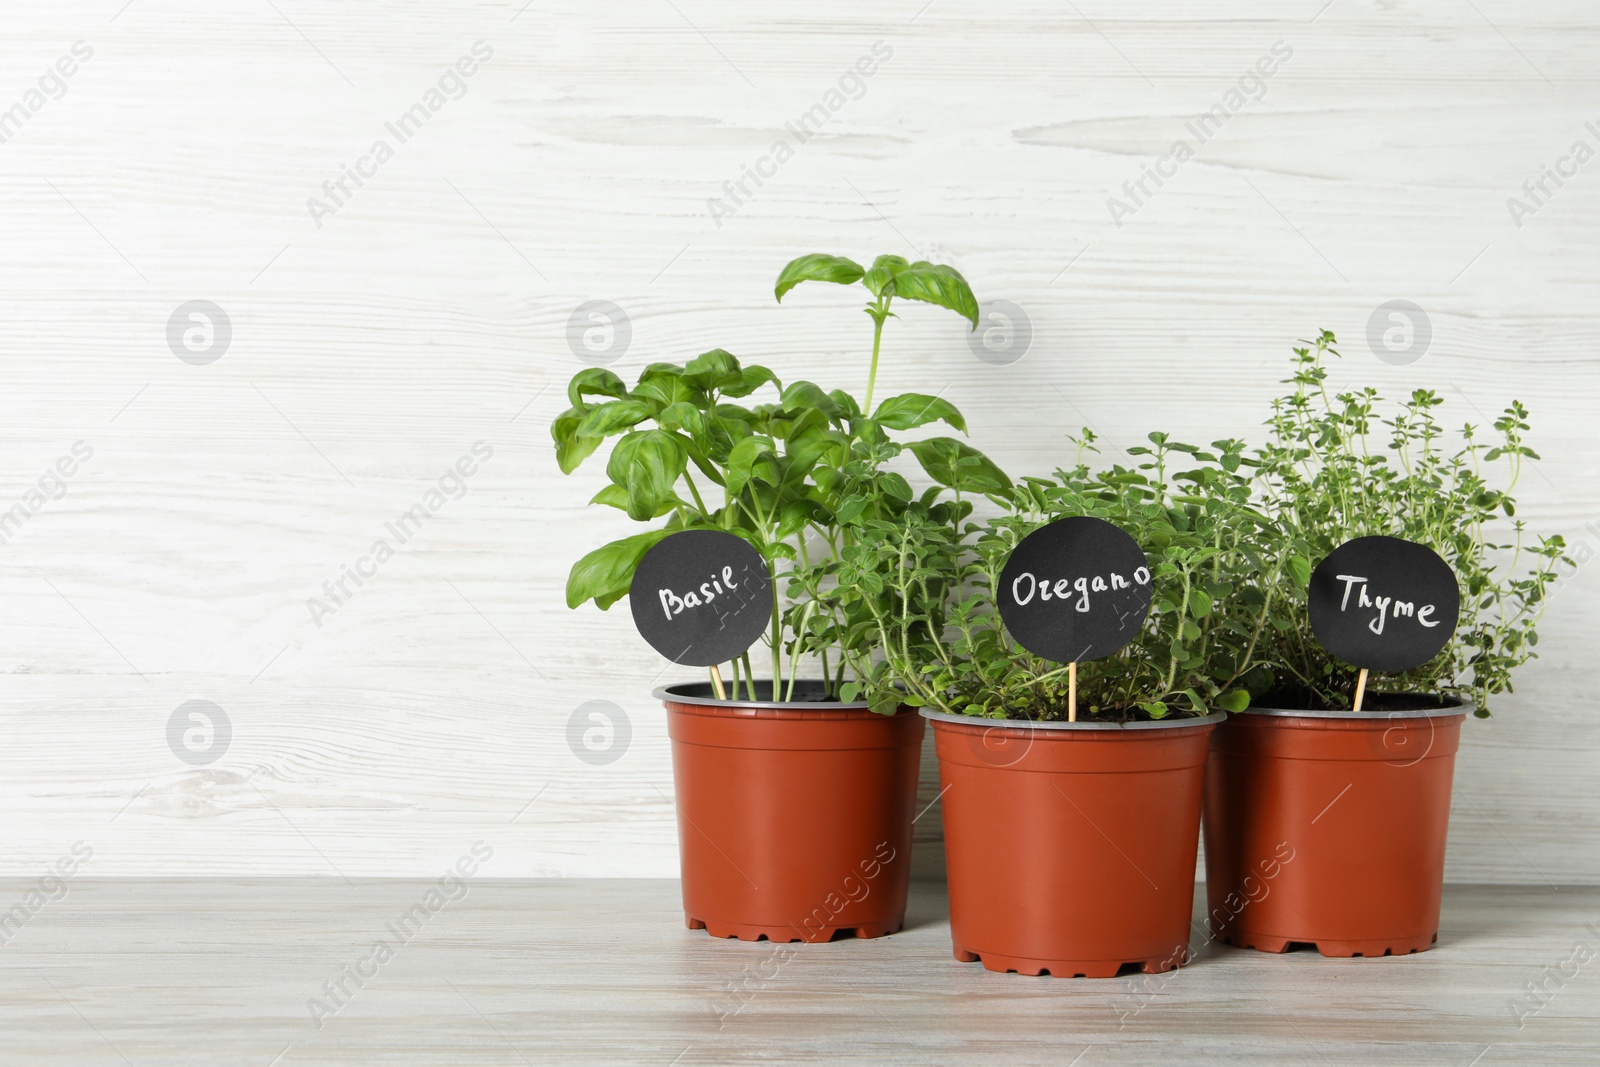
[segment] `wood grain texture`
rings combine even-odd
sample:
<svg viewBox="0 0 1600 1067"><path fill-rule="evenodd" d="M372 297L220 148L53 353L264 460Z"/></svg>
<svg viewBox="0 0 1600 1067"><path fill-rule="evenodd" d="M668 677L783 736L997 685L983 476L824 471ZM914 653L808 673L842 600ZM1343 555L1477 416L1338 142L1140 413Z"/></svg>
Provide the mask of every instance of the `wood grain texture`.
<svg viewBox="0 0 1600 1067"><path fill-rule="evenodd" d="M621 615L561 606L567 565L628 526L586 504L597 482L557 472L545 430L575 369L567 321L581 301L606 298L625 309L633 335L618 372L720 346L793 377L860 388L865 320L842 292L800 290L775 306L769 282L790 256L812 250L928 256L958 265L983 299L1015 302L1031 322L1032 346L1014 366L980 362L953 316L914 307L891 326L880 391L935 391L960 403L975 442L1010 470L1047 470L1070 457L1065 434L1091 424L1114 456L1156 427L1195 439L1255 435L1292 340L1325 325L1345 339L1338 381L1442 391L1450 421L1487 421L1514 395L1533 408L1538 463L1521 484L1523 518L1600 550L1594 410L1600 399L1597 163L1583 167L1517 228L1505 203L1600 121L1600 12L1576 2L1210 4L1018 4L756 7L717 0L612 3L202 4L197 0L110 0L16 11L0 44L0 111L17 102L80 39L94 55L0 147L6 230L0 249L0 513L81 439L94 456L0 548L0 709L8 740L0 789L8 836L0 872L29 876L78 838L94 843L97 874L425 875L476 835L502 840L503 875L665 876L676 872L668 745L651 686L687 675L656 660ZM1541 655L1491 722L1468 724L1447 874L1453 881L1600 883L1594 701L1600 578L1586 565L1551 604ZM314 623L307 606L480 440L494 455L336 614ZM1106 207L1281 40L1294 51L1264 88L1119 227ZM306 206L481 39L494 55L319 226ZM716 220L707 207L881 40L893 54L734 214ZM1395 297L1417 301L1432 319L1432 348L1409 367L1380 363L1363 340L1372 309ZM210 366L182 363L166 345L168 317L193 298L217 302L233 323L231 347ZM234 738L220 761L197 769L168 749L168 717L193 698L225 708ZM568 744L570 718L588 700L613 700L629 719L632 740L613 764L584 763ZM922 870L937 871L938 807L918 824Z"/></svg>
<svg viewBox="0 0 1600 1067"><path fill-rule="evenodd" d="M1329 960L1307 951L1273 955L1197 942L1192 964L1167 974L1094 980L996 974L952 959L946 905L940 885L915 883L905 933L882 939L792 946L717 940L683 928L677 884L670 880L495 880L499 851L471 878L446 887L427 918L395 925L439 885L426 880L248 879L147 880L78 878L7 940L0 993L7 1023L0 1035L0 1059L18 1064L528 1064L884 1063L889 1064L1216 1064L1349 1063L1443 1067L1592 1063L1600 1029L1594 962L1574 963L1575 946L1595 947L1600 891L1461 886L1447 888L1439 944L1429 952L1397 958ZM30 884L6 880L0 895L9 905ZM1544 986L1536 1002L1527 996L1529 982Z"/></svg>

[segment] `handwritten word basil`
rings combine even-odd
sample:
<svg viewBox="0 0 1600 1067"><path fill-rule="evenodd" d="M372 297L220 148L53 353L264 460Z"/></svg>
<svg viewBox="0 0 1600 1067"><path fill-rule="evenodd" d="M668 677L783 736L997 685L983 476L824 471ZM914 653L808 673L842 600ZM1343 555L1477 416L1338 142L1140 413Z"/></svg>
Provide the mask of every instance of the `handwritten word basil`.
<svg viewBox="0 0 1600 1067"><path fill-rule="evenodd" d="M637 629L651 646L674 663L707 667L725 662L745 652L767 629L772 622L773 600L770 572L764 559L748 540L717 530L690 530L668 535L652 547L639 562L629 589L629 602Z"/></svg>

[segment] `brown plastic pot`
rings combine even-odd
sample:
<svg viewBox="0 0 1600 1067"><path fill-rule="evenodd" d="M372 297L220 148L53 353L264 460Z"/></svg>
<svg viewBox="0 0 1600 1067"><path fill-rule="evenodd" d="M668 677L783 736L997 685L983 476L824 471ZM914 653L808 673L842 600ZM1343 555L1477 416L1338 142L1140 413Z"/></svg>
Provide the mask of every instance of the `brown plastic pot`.
<svg viewBox="0 0 1600 1067"><path fill-rule="evenodd" d="M672 747L685 918L690 929L705 929L713 936L755 940L824 942L843 930L868 939L898 932L904 924L910 867L911 834L924 722L907 708L890 717L873 713L865 705L803 699L823 691L821 682L798 682L794 702L719 701L705 682L663 686L654 692L665 704ZM770 683L757 682L757 697L770 692Z"/></svg>
<svg viewBox="0 0 1600 1067"><path fill-rule="evenodd" d="M1203 779L1210 732L1224 716L1130 724L997 722L923 711L933 722L941 777L953 949L958 961L981 961L987 970L1059 976L1112 977L1130 963L1150 974L1168 970L1187 960Z"/></svg>
<svg viewBox="0 0 1600 1067"><path fill-rule="evenodd" d="M1406 712L1317 712L1256 708L1232 717L1213 734L1204 813L1209 924L1215 938L1240 947L1283 953L1293 944L1314 944L1323 955L1337 957L1401 955L1426 950L1437 940L1452 780L1461 724L1470 705Z"/></svg>

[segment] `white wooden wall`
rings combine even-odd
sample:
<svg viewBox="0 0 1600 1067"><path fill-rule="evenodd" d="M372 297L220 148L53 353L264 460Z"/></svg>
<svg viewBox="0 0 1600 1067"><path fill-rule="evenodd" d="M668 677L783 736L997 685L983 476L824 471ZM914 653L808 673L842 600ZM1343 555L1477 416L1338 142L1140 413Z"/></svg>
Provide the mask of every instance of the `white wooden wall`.
<svg viewBox="0 0 1600 1067"><path fill-rule="evenodd" d="M1582 166L1517 226L1506 201L1581 140L1600 148L1600 12L1591 3L1484 0L1178 3L735 3L730 0L330 3L313 0L101 0L13 6L0 45L0 108L25 107L0 152L5 227L0 243L0 512L20 503L29 517L0 544L1 874L36 874L81 838L95 874L430 874L485 838L494 875L675 875L668 741L651 686L674 677L635 636L624 612L567 611L561 593L570 560L630 527L617 513L586 506L596 475L560 476L546 434L577 361L567 323L579 303L605 299L624 309L633 335L618 372L723 346L782 375L860 389L868 323L844 291L809 286L775 306L770 282L800 252L899 253L957 264L982 298L1024 308L1033 339L1021 361L1000 367L976 359L955 316L915 305L890 327L881 391L935 391L961 404L976 442L1010 470L1046 470L1069 456L1064 436L1088 422L1116 449L1159 427L1195 438L1255 434L1292 340L1328 326L1345 342L1340 381L1443 391L1452 420L1488 420L1513 396L1531 405L1541 462L1523 480L1523 517L1600 550L1598 161ZM1600 567L1584 567L1561 589L1546 622L1542 655L1491 722L1469 722L1452 832L1449 877L1465 882L1600 882L1597 713ZM306 606L480 440L493 453L416 536L319 626ZM1107 207L1279 43L1293 54L1132 216L1114 221ZM734 214L715 219L707 206L879 43L888 58ZM1364 340L1371 312L1390 299L1414 300L1431 319L1432 346L1410 366L1380 362ZM607 765L580 761L568 743L569 717L588 700L615 701L632 725L627 750ZM190 699L224 708L233 736L220 760L193 767L169 747L168 718ZM214 363L182 362L167 343L168 317L191 299L221 306L233 337ZM405 144L385 130L481 40L492 54ZM385 137L395 152L325 217L314 220L306 202ZM80 441L93 455L33 512L28 490ZM56 98L38 80L81 40L91 50Z"/></svg>

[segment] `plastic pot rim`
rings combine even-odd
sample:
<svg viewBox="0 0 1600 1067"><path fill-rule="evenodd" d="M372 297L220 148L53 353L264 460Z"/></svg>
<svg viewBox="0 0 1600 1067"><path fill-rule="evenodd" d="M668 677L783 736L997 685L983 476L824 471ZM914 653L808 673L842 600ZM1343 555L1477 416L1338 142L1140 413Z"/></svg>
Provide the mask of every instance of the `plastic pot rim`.
<svg viewBox="0 0 1600 1067"><path fill-rule="evenodd" d="M1281 717L1316 718L1378 723L1399 719L1418 719L1455 716L1475 712L1475 705L1469 698L1455 697L1456 704L1439 708L1396 711L1357 711L1341 709L1315 710L1252 706L1237 714Z"/></svg>
<svg viewBox="0 0 1600 1067"><path fill-rule="evenodd" d="M999 728L1020 730L1061 731L1088 731L1153 730L1195 727L1220 723L1227 717L1225 712L1213 712L1205 716L1121 723L1082 721L1075 722L1004 719L993 719L974 716L957 715L921 708L920 715L932 721L963 725L985 730Z"/></svg>
<svg viewBox="0 0 1600 1067"><path fill-rule="evenodd" d="M729 708L800 711L870 710L870 703L863 701L848 702L838 701L756 701L745 699L719 699L709 692L710 682L695 681L673 683L656 687L652 692L654 699L671 703ZM796 685L822 685L820 679L800 679ZM704 688L707 692L683 692L683 690Z"/></svg>

